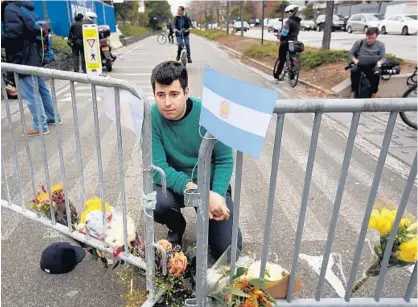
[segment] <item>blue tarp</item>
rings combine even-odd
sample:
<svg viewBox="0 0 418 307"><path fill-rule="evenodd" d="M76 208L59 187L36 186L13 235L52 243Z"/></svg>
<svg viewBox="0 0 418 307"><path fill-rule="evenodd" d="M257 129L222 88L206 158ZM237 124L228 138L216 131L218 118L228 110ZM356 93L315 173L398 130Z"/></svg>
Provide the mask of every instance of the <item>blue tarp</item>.
<svg viewBox="0 0 418 307"><path fill-rule="evenodd" d="M53 33L57 35L66 37L68 34L70 26L74 19L75 14L80 13L84 14L88 11L92 11L96 13L98 17L96 22L100 25L106 24L110 26L111 32L116 32L116 22L114 8L100 1L76 0L58 1L52 0L32 1L35 6L35 12L41 19L45 19L43 5L43 3L46 3L49 20L50 18Z"/></svg>

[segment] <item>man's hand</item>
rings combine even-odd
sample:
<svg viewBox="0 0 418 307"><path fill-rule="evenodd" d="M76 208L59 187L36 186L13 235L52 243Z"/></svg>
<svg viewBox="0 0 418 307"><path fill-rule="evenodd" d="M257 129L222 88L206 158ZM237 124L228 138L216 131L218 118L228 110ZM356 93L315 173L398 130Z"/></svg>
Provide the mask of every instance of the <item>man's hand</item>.
<svg viewBox="0 0 418 307"><path fill-rule="evenodd" d="M357 65L359 63L359 59L355 58L351 61L353 61L353 63Z"/></svg>
<svg viewBox="0 0 418 307"><path fill-rule="evenodd" d="M380 68L382 66L382 62L380 61L378 61L376 65L376 67Z"/></svg>
<svg viewBox="0 0 418 307"><path fill-rule="evenodd" d="M230 212L226 205L225 198L220 195L216 192L210 191L209 202L209 217L210 219L214 219L216 221L228 220L230 216Z"/></svg>
<svg viewBox="0 0 418 307"><path fill-rule="evenodd" d="M191 182L188 182L186 185L185 190L193 190L198 188L198 187L195 183Z"/></svg>

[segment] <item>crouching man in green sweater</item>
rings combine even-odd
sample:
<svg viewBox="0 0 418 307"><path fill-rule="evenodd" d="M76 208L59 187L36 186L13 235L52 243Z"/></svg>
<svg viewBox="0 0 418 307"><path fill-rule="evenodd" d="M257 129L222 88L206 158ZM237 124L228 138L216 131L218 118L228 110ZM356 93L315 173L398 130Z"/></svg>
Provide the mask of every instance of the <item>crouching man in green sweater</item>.
<svg viewBox="0 0 418 307"><path fill-rule="evenodd" d="M199 98L189 97L188 76L186 69L178 62L168 61L160 64L154 68L151 78L156 104L152 106L151 116L152 120L152 144L153 164L164 170L167 182L167 197L162 194L160 173L153 172L154 188L157 192L157 203L154 215L155 221L168 227L168 239L171 243L181 245L186 226L186 222L181 212L184 205L184 190L197 188L197 165L199 149L202 141L202 137L206 132L204 128L199 126L201 107L201 102ZM233 170L233 153L230 147L218 142L215 146L212 158L211 189L209 203L209 236L208 240L213 258L218 259L231 244L233 202L231 196L230 182ZM238 247L242 251L242 236L239 232Z"/></svg>

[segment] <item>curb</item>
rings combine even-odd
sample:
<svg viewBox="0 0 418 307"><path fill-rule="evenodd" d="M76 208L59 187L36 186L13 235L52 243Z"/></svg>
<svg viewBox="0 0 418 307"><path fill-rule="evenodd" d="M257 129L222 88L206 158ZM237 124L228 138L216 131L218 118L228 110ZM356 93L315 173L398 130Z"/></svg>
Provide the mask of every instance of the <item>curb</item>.
<svg viewBox="0 0 418 307"><path fill-rule="evenodd" d="M246 56L239 52L233 49L219 43L215 41L210 40L204 37L200 36L196 34L198 36L208 41L212 42L219 47L224 48L231 52L235 53L235 54L267 69L272 70L273 70L273 67L271 67L263 63ZM305 85L314 89L322 92L328 95L336 96L336 94L331 91L324 89L305 80L299 78L299 82Z"/></svg>

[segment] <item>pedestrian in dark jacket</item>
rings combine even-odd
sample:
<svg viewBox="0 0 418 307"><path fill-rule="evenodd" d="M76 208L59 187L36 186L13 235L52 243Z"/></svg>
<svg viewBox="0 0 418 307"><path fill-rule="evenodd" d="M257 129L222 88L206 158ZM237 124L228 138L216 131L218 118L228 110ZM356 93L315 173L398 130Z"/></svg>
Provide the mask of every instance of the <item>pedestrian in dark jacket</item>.
<svg viewBox="0 0 418 307"><path fill-rule="evenodd" d="M186 46L187 54L189 63L192 63L191 57L190 46L190 38L189 36L192 25L191 21L189 17L185 15L185 10L183 6L179 6L178 10L178 14L179 15L175 16L173 24L174 24L174 30L176 34L178 46L177 56L176 60L179 61L182 47L183 44L182 33L184 38L184 42Z"/></svg>
<svg viewBox="0 0 418 307"><path fill-rule="evenodd" d="M36 41L37 34L35 30L35 24L34 19L38 19L34 12L34 6L31 2L25 1L2 1L2 13L1 18L3 29L2 38L2 45L6 51L6 59L9 63L39 67L41 67L42 61L41 56L37 48ZM45 134L49 134L48 124L55 123L54 116L54 107L51 95L43 77L34 77L23 75L20 78L20 93L23 99L27 104L32 115L33 127L26 132L28 136L39 136L40 130ZM36 104L38 100L40 103L40 115L41 123L38 123L37 109ZM34 80L36 87L33 87ZM33 18L28 14L32 14Z"/></svg>
<svg viewBox="0 0 418 307"><path fill-rule="evenodd" d="M279 80L283 80L284 79L280 76L283 70L286 59L286 56L289 49L288 44L289 41L294 41L298 40L298 36L300 29L300 25L301 19L296 15L298 11L298 6L294 5L290 5L285 8L285 13L287 14L288 18L287 22L284 24L280 33L279 61L279 63L276 71L273 72L274 77Z"/></svg>
<svg viewBox="0 0 418 307"><path fill-rule="evenodd" d="M85 24L84 18L83 14L80 13L75 16L75 22L71 26L69 32L68 38L68 42L72 49L73 67L75 72L79 72L79 68L80 64L79 60L81 56L82 70L86 74L86 66L84 53L83 40L83 24Z"/></svg>
<svg viewBox="0 0 418 307"><path fill-rule="evenodd" d="M174 42L174 34L173 27L170 21L167 25L168 35L169 43L173 44Z"/></svg>

